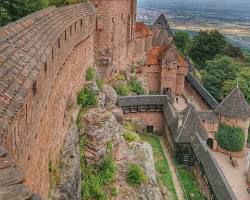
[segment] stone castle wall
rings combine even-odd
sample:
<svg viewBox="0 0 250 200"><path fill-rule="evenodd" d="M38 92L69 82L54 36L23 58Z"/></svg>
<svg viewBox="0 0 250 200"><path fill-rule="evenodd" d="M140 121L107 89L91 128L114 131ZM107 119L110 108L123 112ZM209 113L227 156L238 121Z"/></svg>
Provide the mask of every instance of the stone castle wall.
<svg viewBox="0 0 250 200"><path fill-rule="evenodd" d="M50 30L52 35L47 36L53 38L47 49L47 54L44 54L42 67L38 71L36 78L27 92L26 98L20 110L18 111L5 130L0 133L1 142L6 146L17 162L24 171L26 184L30 186L32 190L42 195L43 199L47 199L50 185L49 164L50 160L55 166L67 132L69 128L69 123L71 116L68 106L72 101L76 102L76 97L79 90L84 86L86 70L90 65L93 65L94 49L95 14L91 7L87 6L90 10L83 15L75 14L78 16L67 16L69 24L62 20L58 23L58 27L48 26L43 27L43 31ZM86 4L71 8L74 9L79 8L82 12L86 8ZM55 15L56 20L57 9L45 17ZM49 38L44 38L44 46ZM39 24L46 23L41 20Z"/></svg>
<svg viewBox="0 0 250 200"><path fill-rule="evenodd" d="M136 0L112 0L108 1L90 0L95 6L97 10L97 15L95 47L95 57L96 63L95 63L99 70L100 74L104 77L109 76L120 70L124 70L129 63L130 65L130 59L132 55L129 52L132 45L132 40L134 36L133 31L135 27L136 19Z"/></svg>
<svg viewBox="0 0 250 200"><path fill-rule="evenodd" d="M153 126L155 132L160 132L164 130L165 126L165 120L162 112L151 112L150 114L147 112L140 112L136 113L132 113L124 114L124 118L127 119L137 119L143 121L146 126Z"/></svg>

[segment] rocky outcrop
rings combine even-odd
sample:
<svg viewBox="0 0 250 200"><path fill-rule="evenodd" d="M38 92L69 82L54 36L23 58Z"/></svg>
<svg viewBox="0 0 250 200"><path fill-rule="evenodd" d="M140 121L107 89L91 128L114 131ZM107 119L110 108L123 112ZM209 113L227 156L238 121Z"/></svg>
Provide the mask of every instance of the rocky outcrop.
<svg viewBox="0 0 250 200"><path fill-rule="evenodd" d="M122 126L117 121L114 115L110 112L102 109L92 108L84 115L84 122L85 126L84 129L84 133L87 137L87 141L85 149L85 156L89 164L90 163L96 163L101 160L106 153L107 145L111 140L114 147L115 159L121 159L121 150L124 149L120 147L126 143L122 137Z"/></svg>
<svg viewBox="0 0 250 200"><path fill-rule="evenodd" d="M104 95L105 93L105 103L106 107L108 105L115 105L117 100L118 95L117 94L114 88L109 85L104 85L103 90Z"/></svg>
<svg viewBox="0 0 250 200"><path fill-rule="evenodd" d="M77 127L75 123L73 123L70 128L69 133L66 138L64 144L64 146L60 160L61 159L62 166L60 166L60 179L59 177L60 182L52 193L53 193L52 199L61 200L80 200L81 198L81 192L80 183L81 179L80 170L80 164L79 143L79 135Z"/></svg>
<svg viewBox="0 0 250 200"><path fill-rule="evenodd" d="M149 200L162 200L163 198L161 191L157 183L156 176L156 171L155 171L153 155L152 148L150 144L141 141L139 142L135 142L129 145L129 149L127 153L132 156L128 160L121 162L119 162L119 173L118 171L119 177L119 184L117 184L119 187L119 194L117 199L120 200L132 200L136 199ZM148 178L148 182L139 186L140 187L132 187L127 185L126 180L124 180L123 176L127 177L126 176L126 173L128 161L130 163L135 163L141 166L144 170L145 174Z"/></svg>

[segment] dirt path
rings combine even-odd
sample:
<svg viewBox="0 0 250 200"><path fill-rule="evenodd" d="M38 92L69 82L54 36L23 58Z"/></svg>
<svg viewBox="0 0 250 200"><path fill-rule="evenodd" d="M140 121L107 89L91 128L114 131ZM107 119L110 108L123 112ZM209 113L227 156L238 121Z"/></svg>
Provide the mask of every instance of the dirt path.
<svg viewBox="0 0 250 200"><path fill-rule="evenodd" d="M164 153L168 162L169 168L172 174L172 176L175 187L178 199L179 200L184 200L184 194L182 189L181 184L178 179L176 172L176 170L174 166L173 161L171 158L171 156L169 151L167 147L165 142L164 141L163 137L159 137L161 145L162 145Z"/></svg>

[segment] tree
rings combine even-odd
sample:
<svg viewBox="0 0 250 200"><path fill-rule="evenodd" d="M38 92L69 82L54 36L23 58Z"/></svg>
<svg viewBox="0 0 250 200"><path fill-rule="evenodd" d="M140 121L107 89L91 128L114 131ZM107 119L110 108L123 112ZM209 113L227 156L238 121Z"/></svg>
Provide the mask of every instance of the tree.
<svg viewBox="0 0 250 200"><path fill-rule="evenodd" d="M183 55L186 55L187 54L188 48L191 42L190 38L188 33L184 31L177 31L175 34L174 41L176 46L180 51Z"/></svg>
<svg viewBox="0 0 250 200"><path fill-rule="evenodd" d="M194 38L190 46L190 48L188 54L192 60L193 60L197 67L201 69L205 67L205 62L208 60L212 60L221 50L225 48L226 42L224 36L219 33L219 32L215 30L213 31L200 31L198 35Z"/></svg>
<svg viewBox="0 0 250 200"><path fill-rule="evenodd" d="M216 140L217 140L220 147L226 150L235 152L240 151L243 149L245 141L245 135L242 129L238 127L226 125L227 124L221 124L219 127L218 131L216 134Z"/></svg>
<svg viewBox="0 0 250 200"><path fill-rule="evenodd" d="M245 97L249 104L250 102L250 69L248 67L244 67L238 72L237 77L239 86L241 89ZM233 80L227 80L224 82L223 89L223 93L224 97L231 92L233 88L237 85L237 80L235 79Z"/></svg>
<svg viewBox="0 0 250 200"><path fill-rule="evenodd" d="M224 49L223 48L221 52L220 53L220 54L229 56L230 57L237 59L241 61L244 61L245 58L244 55L241 50L240 47L236 47L228 43L227 43Z"/></svg>
<svg viewBox="0 0 250 200"><path fill-rule="evenodd" d="M206 66L203 71L201 71L202 76L202 80L204 84L204 87L219 101L223 99L224 98L224 94L223 87L225 82L229 80L236 80L238 71L240 71L241 67L241 63L238 62L227 56L225 56L218 58L213 59L215 60L208 61L206 62Z"/></svg>

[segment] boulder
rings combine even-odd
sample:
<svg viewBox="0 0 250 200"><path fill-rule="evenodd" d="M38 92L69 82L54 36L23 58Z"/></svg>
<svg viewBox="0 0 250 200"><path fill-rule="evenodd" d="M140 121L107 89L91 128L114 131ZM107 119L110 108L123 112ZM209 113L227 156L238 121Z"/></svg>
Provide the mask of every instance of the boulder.
<svg viewBox="0 0 250 200"><path fill-rule="evenodd" d="M94 81L88 81L87 83L86 81L85 87L89 88L95 95L98 95L100 92L100 90L96 82Z"/></svg>
<svg viewBox="0 0 250 200"><path fill-rule="evenodd" d="M115 106L111 108L111 111L112 113L115 117L118 123L119 122L121 125L123 123L124 115L123 114L123 110L119 107Z"/></svg>
<svg viewBox="0 0 250 200"><path fill-rule="evenodd" d="M79 142L79 135L77 126L73 123L70 128L69 132L65 140L63 149L61 157L62 162L61 160L62 165L60 169L60 179L59 177L60 182L52 192L52 199L61 200L80 200L81 198L81 183L80 185L81 180L80 163Z"/></svg>
<svg viewBox="0 0 250 200"><path fill-rule="evenodd" d="M105 103L106 107L108 105L114 105L116 104L118 95L117 94L114 88L109 85L104 85L103 90L104 95L105 93Z"/></svg>

